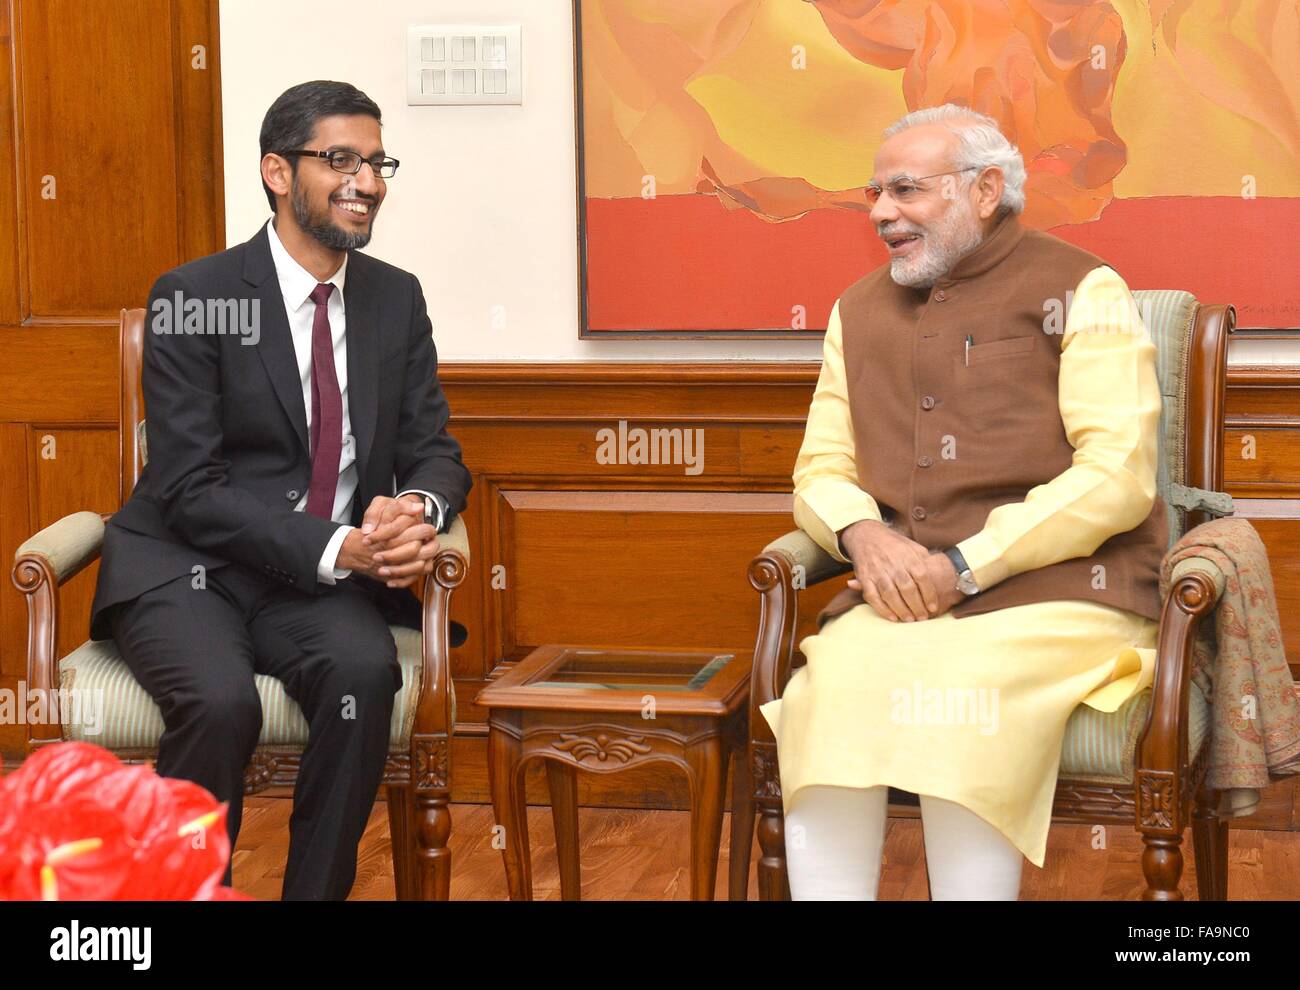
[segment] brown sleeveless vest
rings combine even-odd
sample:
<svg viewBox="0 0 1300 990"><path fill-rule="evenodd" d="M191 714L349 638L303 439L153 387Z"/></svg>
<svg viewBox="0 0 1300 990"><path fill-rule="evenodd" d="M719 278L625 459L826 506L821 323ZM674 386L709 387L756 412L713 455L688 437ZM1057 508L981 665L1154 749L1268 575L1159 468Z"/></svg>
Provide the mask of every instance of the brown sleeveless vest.
<svg viewBox="0 0 1300 990"><path fill-rule="evenodd" d="M1054 299L1063 314L1070 294L1088 272L1105 262L1048 234L1024 230L1012 214L929 290L903 287L891 280L888 262L847 289L838 303L860 487L875 498L887 523L931 551L953 546L981 530L990 511L1001 504L1022 501L1030 489L1047 482L1071 466L1074 449L1067 439L1058 404L1058 377L1064 314L1055 333L1044 332L1047 308ZM1165 509L1158 495L1148 516L1138 527L1105 540L1091 556L1066 560L1009 577L951 609L956 617L1049 600L1084 599L1120 608L1157 620L1159 616L1158 570L1168 542ZM819 625L863 602L860 593L845 588L819 615ZM964 338L973 337L967 366Z"/></svg>

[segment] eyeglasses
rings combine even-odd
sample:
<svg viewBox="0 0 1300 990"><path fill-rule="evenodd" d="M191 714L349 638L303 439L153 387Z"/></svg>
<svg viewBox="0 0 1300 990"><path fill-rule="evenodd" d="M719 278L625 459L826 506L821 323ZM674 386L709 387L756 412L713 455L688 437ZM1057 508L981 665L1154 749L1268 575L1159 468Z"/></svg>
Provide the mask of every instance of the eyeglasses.
<svg viewBox="0 0 1300 990"><path fill-rule="evenodd" d="M400 163L397 159L386 157L378 157L371 159L365 159L356 152L339 150L331 151L294 150L281 153L286 157L316 157L326 159L334 170L346 174L358 174L363 162L367 162L376 176L385 179L393 177Z"/></svg>
<svg viewBox="0 0 1300 990"><path fill-rule="evenodd" d="M975 165L959 169L916 178L901 176L890 181L884 188L873 182L865 187L866 202L872 207L876 205L883 191L887 189L891 198L900 203L914 202L926 190L917 184L927 179L956 174L971 170L979 170Z"/></svg>

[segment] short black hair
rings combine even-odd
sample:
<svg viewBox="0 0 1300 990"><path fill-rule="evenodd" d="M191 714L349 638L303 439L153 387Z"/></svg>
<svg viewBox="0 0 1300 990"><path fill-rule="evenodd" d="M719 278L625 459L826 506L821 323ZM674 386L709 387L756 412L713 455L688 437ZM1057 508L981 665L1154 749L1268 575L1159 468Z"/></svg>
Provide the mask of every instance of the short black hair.
<svg viewBox="0 0 1300 990"><path fill-rule="evenodd" d="M364 93L349 83L326 80L315 80L293 86L278 97L264 116L260 132L260 149L262 157L270 153L281 154L304 147L312 138L317 122L322 118L338 115L368 115L382 124L380 107ZM276 195L262 182L272 213L276 210ZM290 158L291 167L296 172L297 158Z"/></svg>

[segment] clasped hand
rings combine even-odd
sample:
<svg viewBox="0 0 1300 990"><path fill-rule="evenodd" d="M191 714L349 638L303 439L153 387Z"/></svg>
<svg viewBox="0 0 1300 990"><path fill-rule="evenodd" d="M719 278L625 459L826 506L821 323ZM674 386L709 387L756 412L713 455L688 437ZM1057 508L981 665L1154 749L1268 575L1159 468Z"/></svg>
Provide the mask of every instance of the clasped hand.
<svg viewBox="0 0 1300 990"><path fill-rule="evenodd" d="M410 587L433 570L433 560L439 549L436 527L424 522L424 504L422 499L409 497L393 498L380 496L373 499L365 513L360 527L349 532L345 538L337 558L337 566L362 573L393 588Z"/></svg>
<svg viewBox="0 0 1300 990"><path fill-rule="evenodd" d="M841 533L841 544L853 563L855 575L848 583L878 615L892 621L919 621L945 613L965 597L956 586L956 570L945 553L931 551L876 520L863 520L846 527Z"/></svg>

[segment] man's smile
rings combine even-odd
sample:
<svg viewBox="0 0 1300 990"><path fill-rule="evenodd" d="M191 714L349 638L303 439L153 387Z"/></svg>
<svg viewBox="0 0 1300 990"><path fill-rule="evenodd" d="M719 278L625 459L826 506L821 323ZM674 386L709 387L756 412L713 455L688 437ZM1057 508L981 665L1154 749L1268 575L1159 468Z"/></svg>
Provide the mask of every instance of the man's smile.
<svg viewBox="0 0 1300 990"><path fill-rule="evenodd" d="M917 232L900 231L883 234L882 238L886 244L891 258L898 258L908 256L919 249L919 245L924 235Z"/></svg>
<svg viewBox="0 0 1300 990"><path fill-rule="evenodd" d="M331 201L335 208L346 215L350 221L359 223L368 220L372 211L379 205L371 200L356 198L337 198Z"/></svg>

